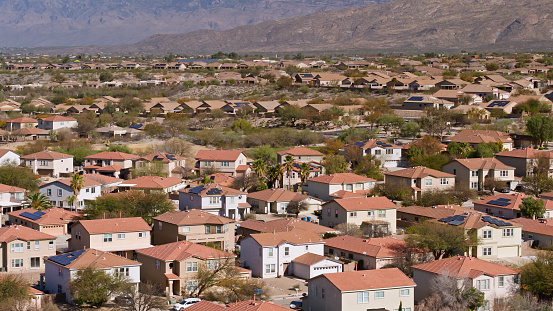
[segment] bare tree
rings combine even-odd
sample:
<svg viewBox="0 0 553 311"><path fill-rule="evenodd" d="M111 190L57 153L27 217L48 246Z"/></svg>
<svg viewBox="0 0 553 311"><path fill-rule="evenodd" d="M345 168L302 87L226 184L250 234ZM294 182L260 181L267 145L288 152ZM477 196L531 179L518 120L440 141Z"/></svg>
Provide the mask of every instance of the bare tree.
<svg viewBox="0 0 553 311"><path fill-rule="evenodd" d="M286 207L286 211L289 213L295 214L297 219L300 212L308 210L308 206L305 200L297 200L295 199L290 201Z"/></svg>
<svg viewBox="0 0 553 311"><path fill-rule="evenodd" d="M208 260L204 263L202 263L198 266L198 270L196 274L193 278L193 280L197 281L197 287L191 291L184 287L181 289L181 293L195 294L199 296L207 290L220 285L224 282L228 282L228 280L234 278L236 275L235 257L229 257L227 258L219 258Z"/></svg>
<svg viewBox="0 0 553 311"><path fill-rule="evenodd" d="M133 287L126 295L130 298L131 302L130 304L125 304L121 306L124 309L130 311L148 311L160 309L164 309L166 306L163 290L160 285L156 283L149 282L141 283L140 284L137 292Z"/></svg>
<svg viewBox="0 0 553 311"><path fill-rule="evenodd" d="M484 305L484 294L472 286L471 280L467 278L461 278L451 277L446 274L442 274L437 276L432 280L430 285L431 295L419 303L417 310L432 311L450 310L453 311L466 311L467 309L474 310Z"/></svg>
<svg viewBox="0 0 553 311"><path fill-rule="evenodd" d="M341 223L336 226L335 229L341 233L338 235L347 235L356 237L360 237L362 236L362 232L359 227L358 225L351 223Z"/></svg>

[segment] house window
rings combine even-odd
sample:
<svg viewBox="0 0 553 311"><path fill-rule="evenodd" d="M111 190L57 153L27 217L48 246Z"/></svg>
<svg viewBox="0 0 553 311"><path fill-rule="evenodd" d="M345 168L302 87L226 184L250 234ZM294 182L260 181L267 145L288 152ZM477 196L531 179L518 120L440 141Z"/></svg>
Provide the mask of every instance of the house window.
<svg viewBox="0 0 553 311"><path fill-rule="evenodd" d="M432 179L425 179L425 185L428 186L432 186Z"/></svg>
<svg viewBox="0 0 553 311"><path fill-rule="evenodd" d="M519 275L515 275L513 279L514 284L517 284L518 286L519 282Z"/></svg>
<svg viewBox="0 0 553 311"><path fill-rule="evenodd" d="M210 204L219 204L220 202L220 197L210 197Z"/></svg>
<svg viewBox="0 0 553 311"><path fill-rule="evenodd" d="M484 248L483 249L483 256L491 256L492 254L492 248L490 247L486 247Z"/></svg>
<svg viewBox="0 0 553 311"><path fill-rule="evenodd" d="M338 210L335 210L335 218L338 218Z"/></svg>
<svg viewBox="0 0 553 311"><path fill-rule="evenodd" d="M368 211L367 214L369 216L374 216L374 211Z"/></svg>
<svg viewBox="0 0 553 311"><path fill-rule="evenodd" d="M119 239L125 239L125 234L118 234L117 237Z"/></svg>
<svg viewBox="0 0 553 311"><path fill-rule="evenodd" d="M146 237L146 232L139 232L138 235L139 238L142 238Z"/></svg>
<svg viewBox="0 0 553 311"><path fill-rule="evenodd" d="M477 189L478 187L478 182L471 182L471 189Z"/></svg>
<svg viewBox="0 0 553 311"><path fill-rule="evenodd" d="M274 253L273 248L269 248L268 251L268 255L269 257L273 257Z"/></svg>
<svg viewBox="0 0 553 311"><path fill-rule="evenodd" d="M197 272L198 270L198 263L196 262L190 262L186 263L186 271L189 272Z"/></svg>
<svg viewBox="0 0 553 311"><path fill-rule="evenodd" d="M27 250L31 250L31 242L27 242L26 244Z"/></svg>
<svg viewBox="0 0 553 311"><path fill-rule="evenodd" d="M350 212L350 217L357 217L357 212Z"/></svg>
<svg viewBox="0 0 553 311"><path fill-rule="evenodd" d="M474 170L475 171L471 171L471 177L477 177L478 175L478 171Z"/></svg>
<svg viewBox="0 0 553 311"><path fill-rule="evenodd" d="M40 160L40 166L47 166L48 165L48 161L44 160Z"/></svg>
<svg viewBox="0 0 553 311"><path fill-rule="evenodd" d="M489 290L490 282L490 280L488 279L486 280L478 280L477 283L477 288L482 291L483 290Z"/></svg>
<svg viewBox="0 0 553 311"><path fill-rule="evenodd" d="M33 257L31 258L30 259L30 265L31 269L35 269L40 268L40 257Z"/></svg>
<svg viewBox="0 0 553 311"><path fill-rule="evenodd" d="M321 288L321 298L325 298L325 289L323 288Z"/></svg>
<svg viewBox="0 0 553 311"><path fill-rule="evenodd" d="M112 242L112 234L104 234L103 237L103 241L106 242Z"/></svg>
<svg viewBox="0 0 553 311"><path fill-rule="evenodd" d="M505 228L507 229L503 229L503 237L513 237L514 235L514 229L512 228Z"/></svg>
<svg viewBox="0 0 553 311"><path fill-rule="evenodd" d="M380 155L381 154L381 150L374 150L374 154L376 155Z"/></svg>
<svg viewBox="0 0 553 311"><path fill-rule="evenodd" d="M218 268L220 263L219 260L207 260L207 270L214 270Z"/></svg>
<svg viewBox="0 0 553 311"><path fill-rule="evenodd" d="M94 194L96 189L94 188L96 187L92 187L91 189L91 193L93 193Z"/></svg>
<svg viewBox="0 0 553 311"><path fill-rule="evenodd" d="M375 293L375 298L384 298L384 291L378 291L376 292Z"/></svg>
<svg viewBox="0 0 553 311"><path fill-rule="evenodd" d="M222 233L222 226L221 225L217 225L216 228L216 233Z"/></svg>
<svg viewBox="0 0 553 311"><path fill-rule="evenodd" d="M227 161L222 161L221 163L221 167L229 167L229 162Z"/></svg>
<svg viewBox="0 0 553 311"><path fill-rule="evenodd" d="M23 252L23 243L14 243L12 244L11 245L11 250L12 254L14 252Z"/></svg>
<svg viewBox="0 0 553 311"><path fill-rule="evenodd" d="M386 216L386 210L378 210L378 217L381 218L385 218Z"/></svg>
<svg viewBox="0 0 553 311"><path fill-rule="evenodd" d="M129 276L129 268L120 268L117 270L117 274L121 276Z"/></svg>
<svg viewBox="0 0 553 311"><path fill-rule="evenodd" d="M507 177L508 175L508 171L506 170L501 170L500 173L500 177Z"/></svg>
<svg viewBox="0 0 553 311"><path fill-rule="evenodd" d="M58 269L58 276L63 276L63 270L60 266Z"/></svg>
<svg viewBox="0 0 553 311"><path fill-rule="evenodd" d="M53 249L54 247L54 241L49 241L49 249Z"/></svg>
<svg viewBox="0 0 553 311"><path fill-rule="evenodd" d="M182 232L190 232L190 227L186 226L188 227L182 227Z"/></svg>
<svg viewBox="0 0 553 311"><path fill-rule="evenodd" d="M32 166L32 161L30 160L28 161L27 162L27 166Z"/></svg>
<svg viewBox="0 0 553 311"><path fill-rule="evenodd" d="M353 191L353 184L347 184L346 186L346 190L349 191Z"/></svg>
<svg viewBox="0 0 553 311"><path fill-rule="evenodd" d="M198 287L198 281L194 281L196 280L192 281L186 281L186 291L190 292L194 292Z"/></svg>
<svg viewBox="0 0 553 311"><path fill-rule="evenodd" d="M47 189L47 196L51 196L52 194L52 190L51 189Z"/></svg>
<svg viewBox="0 0 553 311"><path fill-rule="evenodd" d="M440 184L443 185L448 185L449 183L449 179L447 178L441 178L440 180Z"/></svg>
<svg viewBox="0 0 553 311"><path fill-rule="evenodd" d="M40 242L39 241L35 241L34 245L34 249L37 250L41 249L40 248Z"/></svg>
<svg viewBox="0 0 553 311"><path fill-rule="evenodd" d="M160 232L163 228L161 227L163 227L162 222L158 222L158 230L160 230Z"/></svg>
<svg viewBox="0 0 553 311"><path fill-rule="evenodd" d="M211 229L210 231L211 226L210 225L206 225L205 228L205 233L211 233Z"/></svg>
<svg viewBox="0 0 553 311"><path fill-rule="evenodd" d="M86 193L89 193L90 192L90 188L86 188Z"/></svg>
<svg viewBox="0 0 553 311"><path fill-rule="evenodd" d="M315 287L315 297L318 297L319 295L319 291L318 287Z"/></svg>
<svg viewBox="0 0 553 311"><path fill-rule="evenodd" d="M368 303L369 301L369 292L358 292L358 303Z"/></svg>
<svg viewBox="0 0 553 311"><path fill-rule="evenodd" d="M498 281L498 285L499 287L503 287L504 285L504 276L499 276Z"/></svg>
<svg viewBox="0 0 553 311"><path fill-rule="evenodd" d="M327 216L330 216L331 214L331 209L329 208L327 208Z"/></svg>
<svg viewBox="0 0 553 311"><path fill-rule="evenodd" d="M61 294L62 292L62 285L59 285L58 283L57 288L58 294Z"/></svg>
<svg viewBox="0 0 553 311"><path fill-rule="evenodd" d="M330 248L329 247L328 252L331 256L332 255L334 254L334 249Z"/></svg>
<svg viewBox="0 0 553 311"><path fill-rule="evenodd" d="M57 196L60 197L62 196L62 189L58 189L57 192Z"/></svg>
<svg viewBox="0 0 553 311"><path fill-rule="evenodd" d="M158 270L160 270L160 261L159 260L155 260L155 268Z"/></svg>
<svg viewBox="0 0 553 311"><path fill-rule="evenodd" d="M22 268L23 266L23 259L12 259L11 262L11 268Z"/></svg>
<svg viewBox="0 0 553 311"><path fill-rule="evenodd" d="M400 292L400 296L409 296L410 294L410 290L408 289L402 289Z"/></svg>
<svg viewBox="0 0 553 311"><path fill-rule="evenodd" d="M234 204L234 197L230 197L229 200L231 204Z"/></svg>
<svg viewBox="0 0 553 311"><path fill-rule="evenodd" d="M268 264L264 267L266 268L266 273L275 273L276 269L276 268L275 264Z"/></svg>
<svg viewBox="0 0 553 311"><path fill-rule="evenodd" d="M483 230L483 239L491 239L492 237L492 230Z"/></svg>
<svg viewBox="0 0 553 311"><path fill-rule="evenodd" d="M285 256L289 256L289 247L285 247L284 249L285 251L285 255L284 253Z"/></svg>
<svg viewBox="0 0 553 311"><path fill-rule="evenodd" d="M204 161L204 166L211 166L211 161Z"/></svg>

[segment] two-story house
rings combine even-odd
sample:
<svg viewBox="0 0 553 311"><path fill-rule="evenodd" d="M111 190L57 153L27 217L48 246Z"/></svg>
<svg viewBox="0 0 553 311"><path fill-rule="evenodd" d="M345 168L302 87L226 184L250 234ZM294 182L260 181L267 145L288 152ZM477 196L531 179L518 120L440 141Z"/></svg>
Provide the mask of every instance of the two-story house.
<svg viewBox="0 0 553 311"><path fill-rule="evenodd" d="M0 184L0 205L2 214L5 215L15 210L21 209L22 204L25 196L26 189L21 188L2 184Z"/></svg>
<svg viewBox="0 0 553 311"><path fill-rule="evenodd" d="M299 229L307 231L314 232L322 238L326 233L337 234L340 232L335 229L319 225L309 221L305 221L298 218L282 218L268 221L262 221L250 219L241 222L237 229L237 235L244 237L257 233L280 232L286 232L295 229Z"/></svg>
<svg viewBox="0 0 553 311"><path fill-rule="evenodd" d="M18 129L27 128L33 128L37 127L38 123L38 120L31 118L25 117L21 117L19 118L8 120L6 122L6 130L11 131L20 130Z"/></svg>
<svg viewBox="0 0 553 311"><path fill-rule="evenodd" d="M73 156L49 150L46 150L20 157L21 162L21 166L25 166L31 168L34 174L43 176L58 177L67 177L72 174L74 169L73 164Z"/></svg>
<svg viewBox="0 0 553 311"><path fill-rule="evenodd" d="M321 200L300 193L278 188L273 188L247 194L247 202L251 205L253 210L257 213L261 213L265 214L270 213L283 214L287 213L286 209L288 204L292 201L304 202L307 208L306 212L310 214L314 211L320 209Z"/></svg>
<svg viewBox="0 0 553 311"><path fill-rule="evenodd" d="M340 192L344 192L366 195L373 189L376 183L375 179L370 178L350 173L334 173L336 174L322 175L308 179L306 185L301 188L305 191L307 191L308 195L326 201L332 200L334 199L333 195Z"/></svg>
<svg viewBox="0 0 553 311"><path fill-rule="evenodd" d="M141 271L141 280L150 282L161 285L169 295L192 295L198 287L197 272L202 265L208 270L216 269L220 265L226 265L231 259L234 266L234 254L222 251L206 246L186 241L180 241L138 250L137 260L143 265Z"/></svg>
<svg viewBox="0 0 553 311"><path fill-rule="evenodd" d="M134 190L140 191L145 193L156 192L170 193L178 190L186 186L184 181L179 177L170 177L148 176L143 176L128 180L123 183L118 184L119 191Z"/></svg>
<svg viewBox="0 0 553 311"><path fill-rule="evenodd" d="M84 157L84 168L85 173L97 174L101 174L113 177L126 179L130 176L133 165L133 160L139 158L138 156L121 152L114 152L106 151Z"/></svg>
<svg viewBox="0 0 553 311"><path fill-rule="evenodd" d="M56 254L56 247L55 243L56 237L42 232L37 231L27 227L18 225L12 225L0 228L0 271L12 273L17 272L33 270L43 270L44 268L42 261L43 257L51 256Z"/></svg>
<svg viewBox="0 0 553 311"><path fill-rule="evenodd" d="M279 151L277 153L277 163L284 164L287 155L291 155L294 159L295 162L304 163L308 163L313 162L322 163L324 155L320 152L310 148L302 147L295 147L290 149Z"/></svg>
<svg viewBox="0 0 553 311"><path fill-rule="evenodd" d="M236 221L228 218L216 215L196 209L191 210L168 212L153 218L153 244L158 245L168 243L175 241L175 236L180 240L185 240L195 243L204 244L218 249L232 251L235 249L235 233Z"/></svg>
<svg viewBox="0 0 553 311"><path fill-rule="evenodd" d="M123 257L132 259L136 259L136 250L151 247L151 227L140 217L132 217L128 218L99 219L89 220L80 220L71 227L71 237L68 241L69 250L73 251L91 248L97 249L102 251L111 252Z"/></svg>
<svg viewBox="0 0 553 311"><path fill-rule="evenodd" d="M389 269L367 270L336 273L326 273L312 279L308 282L308 293L307 297L303 299L303 306L304 310L330 311L344 310L353 311L382 310L391 310L398 311L401 304L403 311L414 311L414 304L415 286L418 285L397 268L391 268Z"/></svg>
<svg viewBox="0 0 553 311"><path fill-rule="evenodd" d="M133 162L134 169L140 172L148 173L149 172L161 172L162 176L171 177L175 177L182 178L183 176L185 165L185 158L177 155L159 152L156 152L134 159Z"/></svg>
<svg viewBox="0 0 553 311"><path fill-rule="evenodd" d="M388 185L404 185L412 190L414 199L420 198L421 194L427 191L446 190L453 188L455 185L455 175L450 174L421 166L388 172L384 174L385 184Z"/></svg>
<svg viewBox="0 0 553 311"><path fill-rule="evenodd" d="M521 246L522 226L515 223L508 222L479 212L468 212L463 214L450 216L438 220L439 223L463 229L467 235L474 234L479 243L468 248L468 255L487 260L521 256Z"/></svg>
<svg viewBox="0 0 553 311"><path fill-rule="evenodd" d="M84 209L86 201L91 201L102 195L101 188L102 184L90 178L83 176L83 185L76 198L75 202L71 206L67 201L68 198L74 196L75 193L71 187L71 178L64 178L45 183L39 186L39 192L48 197L53 206L63 208L78 210Z"/></svg>
<svg viewBox="0 0 553 311"><path fill-rule="evenodd" d="M234 189L212 183L179 190L179 209L182 211L193 209L197 209L211 213L215 215L223 216L229 218L238 220L243 219L244 215L250 213L251 205L246 202L247 197L247 193Z"/></svg>
<svg viewBox="0 0 553 311"><path fill-rule="evenodd" d="M241 246L240 258L242 265L246 268L252 270L252 276L263 278L272 278L285 275L291 275L293 270L290 266L293 260L307 253L311 253L322 256L324 253L324 242L322 238L314 232L297 229L292 229L291 231L283 232L276 232L252 234L241 241L240 248Z"/></svg>
<svg viewBox="0 0 553 311"><path fill-rule="evenodd" d="M67 117L57 115L55 116L46 117L38 119L38 128L45 130L56 130L64 128L72 128L76 127L78 123L75 118Z"/></svg>
<svg viewBox="0 0 553 311"><path fill-rule="evenodd" d="M386 142L380 140L372 139L362 141L346 145L344 150L351 148L356 148L360 149L360 154L363 156L370 154L381 161L381 166L385 168L400 167L404 165L402 157L402 147Z"/></svg>
<svg viewBox="0 0 553 311"><path fill-rule="evenodd" d="M503 151L495 154L496 159L500 161L504 164L515 168L515 176L525 177L530 176L534 174L534 170L538 164L538 158L543 157L547 158L548 163L550 160L550 153L538 150L531 148L523 148L521 149L516 149L509 151ZM553 172L551 165L549 165L548 170L549 172Z"/></svg>
<svg viewBox="0 0 553 311"><path fill-rule="evenodd" d="M68 226L82 218L80 214L59 208L51 208L39 211L29 208L19 210L8 213L9 219L9 223L12 224L28 227L38 231L56 236L64 235L69 233Z"/></svg>
<svg viewBox="0 0 553 311"><path fill-rule="evenodd" d="M419 302L431 295L435 291L440 289L433 288L432 284L435 278L444 275L460 281L464 279L469 280L467 285L484 293L485 304L480 310L493 310L493 304L496 299L508 298L515 292L519 290L520 284L520 271L515 269L468 256L455 256L413 266L413 279L417 285L415 292L415 301Z"/></svg>
<svg viewBox="0 0 553 311"><path fill-rule="evenodd" d="M443 171L456 176L455 183L464 187L480 191L484 190L485 183L488 178L497 181L505 183L505 187L509 187L513 191L518 184L519 179L515 178L515 168L511 166L506 165L500 161L494 158L472 158L470 159L456 159L451 161L443 166Z"/></svg>
<svg viewBox="0 0 553 311"><path fill-rule="evenodd" d="M19 165L20 163L20 155L19 155L13 151L8 149L0 149L0 165Z"/></svg>
<svg viewBox="0 0 553 311"><path fill-rule="evenodd" d="M486 213L490 215L507 219L512 219L522 217L522 214L520 208L520 204L522 204L523 200L531 196L521 193L515 193L513 194L499 194L491 196L484 197L479 200L474 201L474 210ZM548 204L549 208L552 205Z"/></svg>
<svg viewBox="0 0 553 311"><path fill-rule="evenodd" d="M69 289L70 282L75 279L77 272L81 269L91 268L98 269L110 274L117 273L127 278L130 284L137 288L140 281L140 277L141 263L107 252L102 251L95 249L83 249L50 257L44 260L45 272L41 277L41 287L51 294L65 294L66 301L70 302L72 299Z"/></svg>
<svg viewBox="0 0 553 311"><path fill-rule="evenodd" d="M377 227L381 234L396 234L396 212L397 206L392 201L385 197L368 197L364 198L338 199L328 202L322 205L322 212L320 222L321 225L330 227L332 228L341 223L351 223L362 227L369 224Z"/></svg>
<svg viewBox="0 0 553 311"><path fill-rule="evenodd" d="M210 174L215 172L219 172L235 176L242 174L248 170L247 159L246 155L241 150L199 150L195 157L196 162L194 169L200 176L207 172Z"/></svg>

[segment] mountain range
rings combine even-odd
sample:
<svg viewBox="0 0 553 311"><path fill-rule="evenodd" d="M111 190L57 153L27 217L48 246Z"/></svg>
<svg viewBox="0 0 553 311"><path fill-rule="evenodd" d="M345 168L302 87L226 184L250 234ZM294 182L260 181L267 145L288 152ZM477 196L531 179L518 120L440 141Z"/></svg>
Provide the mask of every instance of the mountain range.
<svg viewBox="0 0 553 311"><path fill-rule="evenodd" d="M185 33L201 29L220 30L230 29L238 26L255 24L265 21L305 15L317 12L364 6L374 3L386 2L390 0L274 0L0 0L0 45L4 47L68 46L85 45L114 45L135 43L152 35L162 33L166 34Z"/></svg>

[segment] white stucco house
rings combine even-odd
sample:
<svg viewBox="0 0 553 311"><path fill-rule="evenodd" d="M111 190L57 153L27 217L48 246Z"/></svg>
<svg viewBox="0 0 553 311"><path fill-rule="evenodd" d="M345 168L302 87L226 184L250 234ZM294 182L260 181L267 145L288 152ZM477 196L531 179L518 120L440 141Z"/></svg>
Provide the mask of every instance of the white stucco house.
<svg viewBox="0 0 553 311"><path fill-rule="evenodd" d="M355 194L361 196L366 196L374 187L376 183L375 179L370 178L350 173L334 173L336 174L322 175L308 179L306 185L302 187L302 191L307 191L307 195L326 201L332 200L336 198L336 196L342 197L346 197L346 194Z"/></svg>
<svg viewBox="0 0 553 311"><path fill-rule="evenodd" d="M70 117L66 117L57 115L56 116L52 116L44 118L38 119L38 128L45 130L56 130L64 128L72 128L76 127L78 123L76 119Z"/></svg>
<svg viewBox="0 0 553 311"><path fill-rule="evenodd" d="M343 152L348 152L348 148L356 149L360 149L361 155L364 156L370 154L381 161L381 166L385 168L397 167L401 167L405 164L402 158L402 147L387 142L374 139L371 139L346 145Z"/></svg>
<svg viewBox="0 0 553 311"><path fill-rule="evenodd" d="M251 205L246 202L247 197L247 193L234 189L222 186L216 183L212 183L179 190L179 209L182 211L193 209L199 209L217 215L237 220L243 219L244 215L250 213Z"/></svg>
<svg viewBox="0 0 553 311"><path fill-rule="evenodd" d="M0 149L0 165L6 165L10 164L19 165L20 163L20 157L18 154L11 150L7 149Z"/></svg>
<svg viewBox="0 0 553 311"><path fill-rule="evenodd" d="M25 166L31 168L34 174L43 176L58 177L70 176L74 172L73 161L74 156L70 155L48 150L46 150L20 157L20 162L21 166Z"/></svg>
<svg viewBox="0 0 553 311"><path fill-rule="evenodd" d="M68 197L76 195L71 187L71 179L69 178L60 179L40 185L39 188L39 192L47 196L50 200L53 206L62 208L66 208L78 210L82 210L85 206L85 201L91 201L102 195L101 189L102 185L101 183L83 175L83 186L79 193L75 202L74 206L70 206L66 201Z"/></svg>

